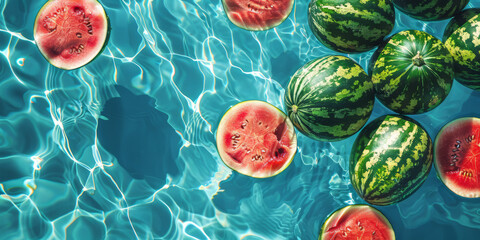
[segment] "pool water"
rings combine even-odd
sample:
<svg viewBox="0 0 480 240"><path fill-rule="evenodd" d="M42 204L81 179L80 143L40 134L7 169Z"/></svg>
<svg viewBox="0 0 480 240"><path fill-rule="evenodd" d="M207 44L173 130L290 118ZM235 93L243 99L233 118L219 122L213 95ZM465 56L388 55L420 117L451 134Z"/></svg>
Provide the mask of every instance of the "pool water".
<svg viewBox="0 0 480 240"><path fill-rule="evenodd" d="M365 202L357 195L349 182L348 159L356 135L342 141L330 143L314 141L298 133L298 151L293 162L283 173L269 179L255 179L238 174L224 165L216 152L215 135L220 118L229 107L241 101L254 99L266 101L282 109L284 92L291 75L306 62L316 58L337 53L327 49L318 42L308 27L307 18L308 0L297 0L292 13L286 21L274 29L258 32L245 31L230 23L225 14L220 0L101 0L110 19L112 28L109 42L102 55L86 66L70 72L52 67L42 56L33 41L33 24L36 14L45 1L19 0L1 0L0 6L0 158L0 239L317 239L322 224L329 213L346 205ZM480 200L457 197L443 185L432 169L427 180L418 191L406 200L392 206L378 207L392 223L398 239L477 239L480 232ZM411 117L420 122L433 138L445 123L462 116L479 116L480 94L455 82L447 99L433 111ZM441 39L447 20L427 23L413 19L397 11L394 33L408 29L423 30ZM373 51L348 55L365 68ZM391 112L377 102L370 120ZM471 0L467 7L480 7L480 0Z"/></svg>

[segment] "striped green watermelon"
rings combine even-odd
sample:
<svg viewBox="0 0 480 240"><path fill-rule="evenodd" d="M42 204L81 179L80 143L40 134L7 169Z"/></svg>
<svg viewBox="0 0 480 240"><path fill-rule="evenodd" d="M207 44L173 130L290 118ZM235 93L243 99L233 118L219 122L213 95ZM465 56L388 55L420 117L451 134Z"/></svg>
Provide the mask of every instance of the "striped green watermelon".
<svg viewBox="0 0 480 240"><path fill-rule="evenodd" d="M367 121L373 109L374 101L374 96L373 85L368 76L362 68L362 67L349 58L342 56L327 56L309 62L299 69L292 77L286 90L285 103L287 110L287 114L297 129L307 136L316 140L325 141L337 141L348 137L356 133Z"/></svg>
<svg viewBox="0 0 480 240"><path fill-rule="evenodd" d="M445 31L444 36L445 45L450 52L454 59L455 79L465 86L475 90L480 90L480 10L478 9L464 11L459 15L452 19Z"/></svg>
<svg viewBox="0 0 480 240"><path fill-rule="evenodd" d="M310 28L319 41L327 47L336 51L347 53L362 52L369 50L380 44L384 37L390 33L394 27L395 15L393 4L388 0L312 0L309 5L308 12L308 19Z"/></svg>
<svg viewBox="0 0 480 240"><path fill-rule="evenodd" d="M387 107L396 112L403 114L416 114L429 111L438 106L446 97L450 91L454 76L453 59L448 50L441 41L427 33L416 30L406 30L398 33L394 35L383 45L375 52L371 60L369 72L371 74L377 98Z"/></svg>
<svg viewBox="0 0 480 240"><path fill-rule="evenodd" d="M476 15L480 14L480 8L471 8L463 11L450 20L445 28L442 40L444 43L453 32L464 24L470 19Z"/></svg>
<svg viewBox="0 0 480 240"><path fill-rule="evenodd" d="M425 21L430 21L447 19L453 16L460 11L468 4L469 0L391 0L399 10L414 18L419 19Z"/></svg>
<svg viewBox="0 0 480 240"><path fill-rule="evenodd" d="M367 125L360 133L355 141L351 152L350 161L350 176L351 182L355 190L363 199L369 203L377 205L387 205L399 202L407 198L419 188L426 178L431 168L433 159L433 147L432 140L424 129L414 120L404 116L388 115L377 118Z"/></svg>

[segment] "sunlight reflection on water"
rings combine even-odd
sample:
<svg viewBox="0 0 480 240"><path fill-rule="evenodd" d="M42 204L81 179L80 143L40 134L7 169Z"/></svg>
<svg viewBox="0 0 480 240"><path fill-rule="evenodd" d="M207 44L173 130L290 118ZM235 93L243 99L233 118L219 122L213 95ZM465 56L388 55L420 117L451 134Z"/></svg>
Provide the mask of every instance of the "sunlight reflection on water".
<svg viewBox="0 0 480 240"><path fill-rule="evenodd" d="M291 75L302 65L315 58L336 53L322 46L308 28L306 12L308 1L297 1L290 17L277 28L261 32L250 32L237 28L227 20L220 1L100 0L110 18L112 29L109 43L102 55L85 67L71 71L57 69L47 63L33 43L33 22L44 1L9 0L0 2L3 14L0 20L0 197L0 239L311 239L316 239L324 219L330 212L347 204L363 203L351 187L348 177L348 158L355 136L336 143L316 142L298 134L298 153L290 167L281 174L271 179L254 179L237 174L226 167L218 156L215 144L216 127L223 113L231 106L241 101L253 99L264 100L282 109L284 89ZM391 220L399 239L465 239L480 231L480 202L454 196L441 183L432 171L424 185L410 198L396 205L378 208ZM412 116L424 125L432 138L445 123L459 116L478 115L479 94L455 83L452 92L442 105L429 113ZM427 31L440 39L447 21L424 23L397 12L397 22L393 32L411 28ZM122 96L117 86L124 88L130 107L120 102L113 114L105 114L106 103ZM366 67L372 52L347 55ZM373 118L391 112L376 102ZM121 128L100 128L101 124L115 118ZM472 0L469 7L480 7L480 2ZM111 148L106 146L114 140L120 142ZM107 130L103 139L98 133Z"/></svg>

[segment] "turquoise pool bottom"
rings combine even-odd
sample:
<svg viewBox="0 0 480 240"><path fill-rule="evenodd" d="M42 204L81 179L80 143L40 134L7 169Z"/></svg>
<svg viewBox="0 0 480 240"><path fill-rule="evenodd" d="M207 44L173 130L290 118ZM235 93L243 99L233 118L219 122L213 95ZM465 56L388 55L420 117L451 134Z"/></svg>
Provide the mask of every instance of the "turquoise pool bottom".
<svg viewBox="0 0 480 240"><path fill-rule="evenodd" d="M40 54L33 41L33 21L43 2L31 2L24 0L7 0L0 4L3 13L0 23L0 80L0 221L1 239L317 239L322 222L331 212L348 204L363 203L349 183L348 162L351 146L356 136L335 143L317 142L298 134L298 152L292 164L281 174L269 179L254 179L233 172L224 165L218 156L215 145L216 126L227 108L243 100L263 100L283 109L284 89L290 77L300 66L315 58L338 53L328 50L319 43L308 28L306 11L308 2L297 1L293 12L283 24L269 31L250 32L237 28L227 20L220 1L131 1L101 0L111 20L111 38L103 54L85 67L72 71L63 71L50 66ZM399 204L379 208L391 222L399 239L475 239L480 231L480 201L456 196L443 186L432 168L427 180L415 194ZM439 107L425 114L412 116L426 128L432 139L446 122L461 116L478 116L480 93L468 89L455 82L450 95ZM421 22L397 12L394 32L409 29L425 30L440 39L447 21ZM348 55L366 68L372 52ZM377 102L371 119L391 112ZM472 0L468 7L480 7L480 1Z"/></svg>

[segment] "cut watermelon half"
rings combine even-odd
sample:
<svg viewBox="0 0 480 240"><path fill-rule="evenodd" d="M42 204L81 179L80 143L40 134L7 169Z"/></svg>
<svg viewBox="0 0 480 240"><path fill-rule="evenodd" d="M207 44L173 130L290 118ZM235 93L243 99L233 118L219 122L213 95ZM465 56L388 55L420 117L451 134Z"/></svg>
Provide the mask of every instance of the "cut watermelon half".
<svg viewBox="0 0 480 240"><path fill-rule="evenodd" d="M110 28L108 16L102 6L97 0L50 0L40 9L35 20L34 29L34 38L39 49L43 56L54 66L63 69L69 70L81 67L88 63L98 56L102 52L108 41Z"/></svg>
<svg viewBox="0 0 480 240"><path fill-rule="evenodd" d="M227 111L222 118L218 126L216 137L217 147L220 157L227 166L236 171L242 174L258 178L264 178L274 176L286 169L293 159L297 148L297 141L293 124L281 110L268 103L261 101L245 101L234 106Z"/></svg>
<svg viewBox="0 0 480 240"><path fill-rule="evenodd" d="M244 29L257 31L270 29L279 25L286 19L292 10L294 2L294 0L222 0L225 11L230 21L237 26Z"/></svg>
<svg viewBox="0 0 480 240"><path fill-rule="evenodd" d="M476 198L480 197L480 119L473 117L466 117L454 120L445 125L438 133L435 141L434 150L435 154L434 159L435 168L439 177L442 181L451 191L460 196L468 198Z"/></svg>
<svg viewBox="0 0 480 240"><path fill-rule="evenodd" d="M327 218L322 227L319 240L356 240L360 239L365 240L394 240L395 236L393 228L387 218L378 210L368 205L349 205L334 212Z"/></svg>

